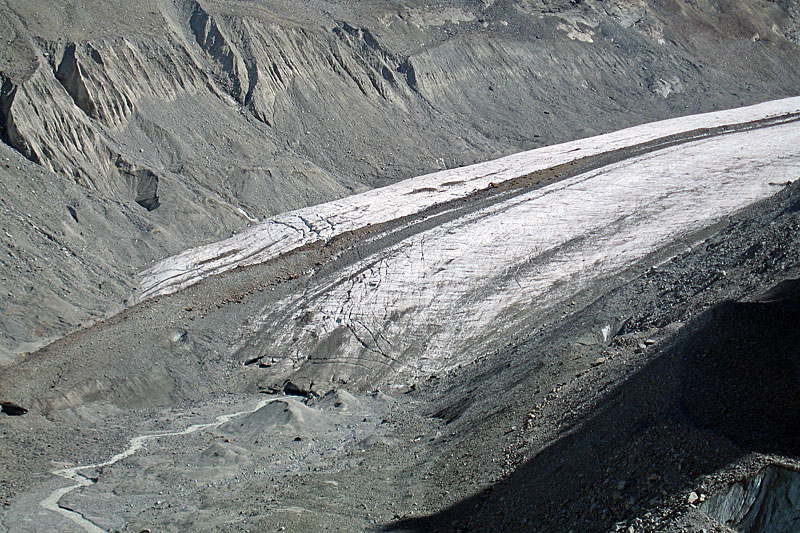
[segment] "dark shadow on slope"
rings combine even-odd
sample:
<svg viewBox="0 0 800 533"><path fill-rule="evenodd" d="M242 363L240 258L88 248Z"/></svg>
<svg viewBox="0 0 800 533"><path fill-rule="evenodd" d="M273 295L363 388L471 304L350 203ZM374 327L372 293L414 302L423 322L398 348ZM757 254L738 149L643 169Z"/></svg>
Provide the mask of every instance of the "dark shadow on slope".
<svg viewBox="0 0 800 533"><path fill-rule="evenodd" d="M800 282L785 282L753 302L725 302L706 312L684 328L659 355L601 402L584 422L562 436L499 483L434 515L394 522L386 530L429 531L604 531L613 530L616 522L638 517L671 495L688 493L701 475L715 472L748 452L780 453L796 457L800 452L800 296Z"/></svg>
<svg viewBox="0 0 800 533"><path fill-rule="evenodd" d="M161 204L158 195L158 175L146 168L135 165L125 160L122 156L118 155L115 165L118 171L126 183L133 193L135 202L149 211L157 209Z"/></svg>

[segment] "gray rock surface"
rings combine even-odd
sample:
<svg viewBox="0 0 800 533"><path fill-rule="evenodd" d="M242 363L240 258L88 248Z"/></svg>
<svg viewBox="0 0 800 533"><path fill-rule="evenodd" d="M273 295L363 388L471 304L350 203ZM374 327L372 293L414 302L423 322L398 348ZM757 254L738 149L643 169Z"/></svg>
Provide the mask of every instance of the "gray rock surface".
<svg viewBox="0 0 800 533"><path fill-rule="evenodd" d="M0 417L2 482L0 526L13 531L66 530L79 517L103 529L176 531L305 530L480 530L607 531L613 528L664 531L712 529L720 523L697 506L703 497L725 491L730 483L777 461L797 467L800 402L797 372L798 283L799 265L800 188L796 182L768 199L642 259L615 280L599 279L548 315L529 305L526 323L482 337L479 349L450 369L417 377L400 390L362 382L346 393L347 384L321 381L329 370L313 361L303 363L288 396L258 395L259 383L280 377L282 370L238 361L234 352L248 334L246 320L290 297L302 298L314 283L378 248L368 239L354 243L352 253L312 276L274 279L274 271L299 267L290 260L225 273L166 297L151 299L91 328L66 337L0 371L3 399L27 407L25 415ZM621 326L609 343L577 344L574 339L609 324L609 317L621 317ZM59 474L79 467L80 484ZM699 496L692 506L686 500L691 491ZM59 512L42 505L55 500ZM332 389L319 398L310 392Z"/></svg>
<svg viewBox="0 0 800 533"><path fill-rule="evenodd" d="M5 360L126 307L134 298L132 272L187 247L222 238L268 215L328 200L429 171L670 116L743 104L796 93L800 71L796 41L797 9L793 2L644 2L600 1L440 2L233 2L197 0L153 0L131 2L5 3L0 8L0 122L3 219L6 227L0 288L0 356Z"/></svg>
<svg viewBox="0 0 800 533"><path fill-rule="evenodd" d="M703 510L723 524L743 533L770 532L791 532L797 528L797 508L800 503L800 472L795 470L778 466L769 466L753 476L733 483L727 490L720 493L703 505Z"/></svg>
<svg viewBox="0 0 800 533"><path fill-rule="evenodd" d="M750 483L769 465L800 468L800 373L798 359L800 299L800 191L789 156L749 162L746 142L722 151L737 163L708 172L723 180L706 197L726 199L726 185L746 182L747 167L784 172L756 205L733 204L721 219L653 241L655 248L608 277L585 277L577 294L563 294L546 313L531 300L453 350L425 351L424 326L438 327L459 317L425 322L398 367L427 357L452 364L416 367L399 381L360 365L367 357L325 361L345 337L318 333L306 302L360 282L364 300L348 316L358 318L378 285L348 269L384 252L388 264L413 257L392 246L451 224L455 235L489 208L539 190L563 175L482 190L468 199L263 263L210 277L187 289L135 305L136 271L191 246L224 238L267 215L328 200L424 172L655 119L796 94L800 75L796 4L790 1L684 0L554 0L405 2L167 1L41 3L37 1L0 4L0 359L0 532L77 531L615 531L724 531L727 516L709 511L737 482ZM382 336L365 327L352 332L361 354L376 359L402 349L403 330ZM715 139L685 140L698 160L747 135L714 133ZM570 176L631 167L631 157L658 162L658 154L621 154ZM787 508L776 491L757 521L772 526ZM611 224L563 247L619 236ZM479 304L500 293L491 281L461 307ZM502 272L512 295L525 295L519 272ZM269 339L280 331L296 353L290 358ZM675 158L647 167L652 181L664 167L678 168ZM375 317L389 328L415 314ZM782 483L796 501L795 474ZM636 229L636 211L622 221ZM657 195L657 183L640 187Z"/></svg>

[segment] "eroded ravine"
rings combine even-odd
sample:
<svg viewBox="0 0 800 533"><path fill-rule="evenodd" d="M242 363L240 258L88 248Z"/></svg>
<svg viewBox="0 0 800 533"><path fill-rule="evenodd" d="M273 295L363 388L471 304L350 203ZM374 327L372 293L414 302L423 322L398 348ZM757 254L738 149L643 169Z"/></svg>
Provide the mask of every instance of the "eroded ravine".
<svg viewBox="0 0 800 533"><path fill-rule="evenodd" d="M375 239L357 250L358 258L330 266L287 286L281 295L249 298L244 311L217 306L199 286L187 290L220 316L198 326L241 343L226 344L225 361L264 360L263 368L237 368L250 379L259 374L266 380L307 378L321 389L343 381L355 388L411 383L469 362L485 351L485 339L506 341L529 320L537 319L588 286L610 287L602 284L639 260L776 192L797 177L800 130L795 120L744 131L698 139L643 154L539 187L498 196L498 201L470 203L427 226L406 232L400 227L395 241ZM64 495L92 483L79 472L92 467L107 466L138 452L149 438L185 435L223 423L219 420L182 431L140 436L130 441L127 449L107 461L52 472L75 484L55 490L40 505L84 527L89 527L79 512L58 505ZM199 330L170 332L170 357L163 358L174 367L201 363L186 356L182 363L175 354L205 353ZM161 309L172 315L184 292L143 303L138 312ZM216 279L228 294L236 292L239 278L248 274L240 269ZM161 329L142 322L149 339L160 339ZM195 302L188 300L178 308L189 314ZM125 384L107 392L123 397ZM140 340L142 328L128 332ZM80 404L80 393L66 399ZM56 400L45 404L50 409L59 408ZM157 353L142 352L156 361ZM51 397L60 391L46 390Z"/></svg>

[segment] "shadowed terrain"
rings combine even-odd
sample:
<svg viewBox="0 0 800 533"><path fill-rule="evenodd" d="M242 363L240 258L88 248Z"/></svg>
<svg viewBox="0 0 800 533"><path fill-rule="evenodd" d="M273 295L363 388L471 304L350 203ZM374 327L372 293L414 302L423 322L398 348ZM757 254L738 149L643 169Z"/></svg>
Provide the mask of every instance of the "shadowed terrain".
<svg viewBox="0 0 800 533"><path fill-rule="evenodd" d="M708 476L751 454L781 454L797 459L800 453L796 437L800 428L800 338L795 324L800 317L800 285L795 279L783 283L751 302L723 302L687 324L649 363L622 382L577 423L564 429L556 441L538 450L500 483L435 515L396 523L389 530L418 531L482 530L556 530L566 523L586 531L605 531L621 520L629 520L660 504L666 495L687 494L694 489L691 480Z"/></svg>

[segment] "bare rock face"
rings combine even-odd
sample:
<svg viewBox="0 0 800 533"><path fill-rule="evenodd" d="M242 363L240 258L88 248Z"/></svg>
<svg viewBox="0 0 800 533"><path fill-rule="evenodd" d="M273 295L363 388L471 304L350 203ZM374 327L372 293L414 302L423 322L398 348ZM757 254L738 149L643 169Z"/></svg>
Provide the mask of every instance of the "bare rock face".
<svg viewBox="0 0 800 533"><path fill-rule="evenodd" d="M535 1L455 3L395 2L373 5L320 1L304 6L264 2L249 4L200 0L142 0L121 5L105 2L40 4L36 1L0 10L0 126L4 219L13 256L3 257L1 354L5 359L124 308L134 300L132 272L187 247L223 238L267 216L337 198L414 175L664 117L793 95L798 85L797 8L792 2L770 2L759 6L731 0L668 3ZM38 268L33 255L51 264Z"/></svg>
<svg viewBox="0 0 800 533"><path fill-rule="evenodd" d="M739 532L761 532L772 531L789 532L794 530L795 512L800 494L800 473L794 470L774 465L770 465L755 475L738 481L730 485L727 490L711 498L703 507L706 512L723 524Z"/></svg>

